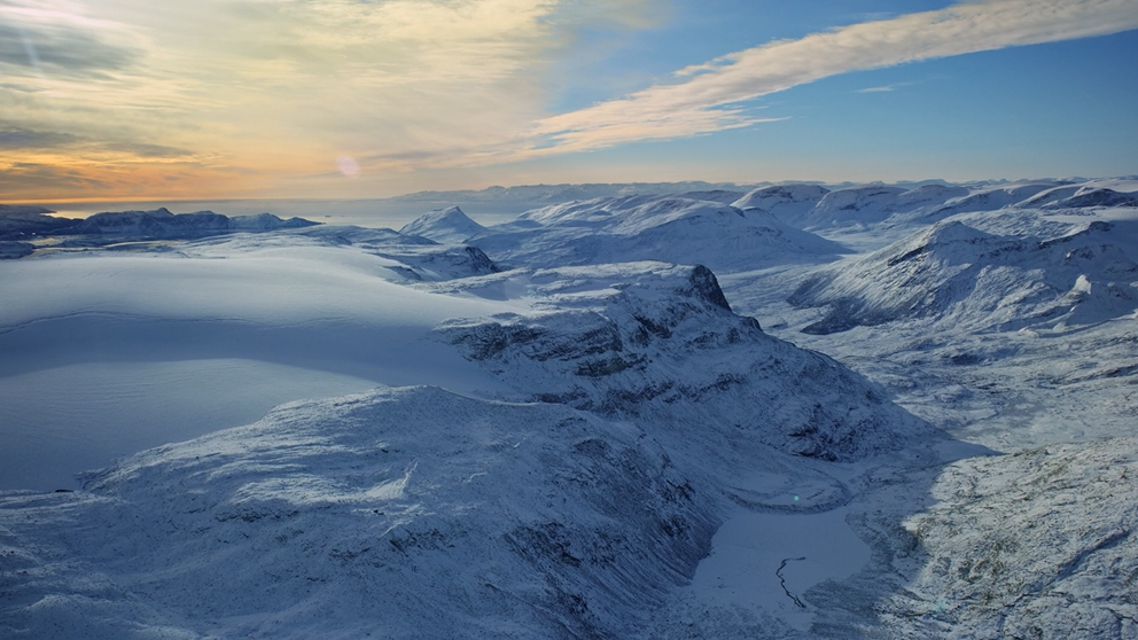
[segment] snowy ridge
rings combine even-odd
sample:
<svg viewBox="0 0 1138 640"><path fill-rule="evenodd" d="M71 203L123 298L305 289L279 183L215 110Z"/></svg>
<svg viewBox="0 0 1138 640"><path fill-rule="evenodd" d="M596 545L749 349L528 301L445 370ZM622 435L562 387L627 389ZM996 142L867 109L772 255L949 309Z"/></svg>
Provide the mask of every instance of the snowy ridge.
<svg viewBox="0 0 1138 640"><path fill-rule="evenodd" d="M879 222L895 211L898 197L906 191L900 187L877 186L868 186L831 191L825 195L803 221L804 228L814 228L841 225L862 225Z"/></svg>
<svg viewBox="0 0 1138 640"><path fill-rule="evenodd" d="M180 214L174 214L165 208L149 211L104 212L79 220L48 216L51 211L40 207L5 207L0 210L0 241L25 241L34 251L45 245L43 241L53 239L57 241L46 243L58 247L95 247L122 242L191 239L238 233L262 233L286 229L299 229L319 224L300 218L283 219L268 213L246 216L227 216L209 211ZM22 257L33 252L27 252L14 255L11 246L4 257Z"/></svg>
<svg viewBox="0 0 1138 640"><path fill-rule="evenodd" d="M43 207L0 205L0 241L13 241L30 240L43 235L49 234L58 229L68 226L72 221L51 216L52 211Z"/></svg>
<svg viewBox="0 0 1138 640"><path fill-rule="evenodd" d="M799 307L830 307L825 317L804 329L809 332L827 333L903 319L927 317L977 328L992 326L1010 328L1069 322L1086 323L1120 315L1138 308L1138 258L1134 251L1138 224L1127 219L1114 222L1096 221L1069 235L1047 239L989 234L958 220L950 220L872 254L807 278L788 299Z"/></svg>
<svg viewBox="0 0 1138 640"><path fill-rule="evenodd" d="M631 417L662 432L660 437L701 445L721 456L733 450L743 460L765 445L800 456L830 460L852 460L895 449L907 441L929 435L923 425L891 406L875 386L824 356L804 351L765 334L753 319L733 314L713 274L704 267L675 267L654 262L510 273L443 284L475 291L520 290L534 302L537 313L448 323L443 333L449 341L462 346L468 358L480 363L527 398L562 403L608 415ZM758 405L764 408L760 416L752 410ZM706 425L695 431L690 425Z"/></svg>
<svg viewBox="0 0 1138 640"><path fill-rule="evenodd" d="M801 229L818 230L839 227L864 227L876 224L899 214L921 211L969 193L964 187L936 183L931 183L909 189L880 185L829 190L817 185L780 185L756 189L733 204L739 208L765 211L788 225Z"/></svg>
<svg viewBox="0 0 1138 640"><path fill-rule="evenodd" d="M758 209L769 213L785 224L801 227L801 217L812 209L830 191L820 185L802 184L778 185L757 188L732 203L731 205L744 210L751 209Z"/></svg>
<svg viewBox="0 0 1138 640"><path fill-rule="evenodd" d="M714 269L803 261L826 261L846 250L839 244L786 225L763 212L747 212L716 202L669 196L636 195L560 204L528 212L512 223L490 228L469 240L498 262L514 266L546 267L648 260L662 260L678 264L705 264Z"/></svg>
<svg viewBox="0 0 1138 640"><path fill-rule="evenodd" d="M938 219L961 213L980 211L993 211L1019 204L1038 194L1063 185L1063 183L1049 182L1042 183L1031 183L985 188L963 197L954 198L929 214L931 218Z"/></svg>

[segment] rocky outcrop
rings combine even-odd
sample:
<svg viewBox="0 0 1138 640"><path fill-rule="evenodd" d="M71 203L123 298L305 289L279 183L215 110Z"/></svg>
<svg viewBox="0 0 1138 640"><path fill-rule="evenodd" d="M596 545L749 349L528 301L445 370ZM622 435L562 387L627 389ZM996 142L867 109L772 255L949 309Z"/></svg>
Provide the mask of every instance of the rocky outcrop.
<svg viewBox="0 0 1138 640"><path fill-rule="evenodd" d="M441 336L519 391L518 398L561 403L606 415L629 417L666 439L682 439L713 451L736 449L742 454L768 445L793 454L830 460L850 460L888 450L925 431L920 422L887 402L876 386L830 359L766 335L754 319L733 314L712 273L705 268L638 263L591 269L569 269L507 272L488 279L473 278L458 284L472 288L515 287L538 300L532 313L450 322L440 330Z"/></svg>

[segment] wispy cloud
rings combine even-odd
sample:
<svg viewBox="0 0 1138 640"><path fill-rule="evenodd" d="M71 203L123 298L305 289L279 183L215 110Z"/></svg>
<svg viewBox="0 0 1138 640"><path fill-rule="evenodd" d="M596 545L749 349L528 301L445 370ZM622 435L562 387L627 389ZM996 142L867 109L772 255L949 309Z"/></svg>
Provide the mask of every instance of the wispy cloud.
<svg viewBox="0 0 1138 640"><path fill-rule="evenodd" d="M5 127L0 129L0 149L9 150L56 148L75 144L79 139L75 135L63 132L34 130L16 127Z"/></svg>
<svg viewBox="0 0 1138 640"><path fill-rule="evenodd" d="M898 85L882 85L878 86L868 87L857 90L857 93L867 94L880 93L887 93L894 92Z"/></svg>
<svg viewBox="0 0 1138 640"><path fill-rule="evenodd" d="M103 77L108 73L128 67L137 59L139 52L120 40L123 32L116 24L110 21L94 19L60 9L61 4L6 2L0 4L0 66L8 78L23 75L42 76L48 74L76 78L96 76ZM114 41L116 35L120 36L119 41Z"/></svg>
<svg viewBox="0 0 1138 640"><path fill-rule="evenodd" d="M839 74L997 49L1108 34L1138 28L1138 0L987 0L845 27L795 40L779 41L724 56L679 70L676 75L682 82L654 86L625 97L542 120L536 129L539 135L557 140L566 151L602 148L628 142L698 135L749 126L759 122L743 105L762 97Z"/></svg>
<svg viewBox="0 0 1138 640"><path fill-rule="evenodd" d="M0 159L0 172L9 172L3 186L42 189L52 174L73 177L60 188L104 188L140 193L155 189L207 187L211 193L298 195L307 189L351 195L365 183L396 191L412 171L502 164L646 141L672 140L754 126L795 114L768 114L755 108L760 98L831 76L956 55L1100 35L1138 28L1138 0L977 0L941 10L875 19L798 39L771 42L677 70L668 81L581 109L550 115L549 74L556 56L572 54L575 33L595 27L635 29L657 25L661 13L653 0L205 0L156 5L150 0L0 0L0 112L15 125L0 134L0 145L19 152ZM359 166L358 179L349 182L337 168L347 159ZM865 88L864 93L885 92L901 85Z"/></svg>
<svg viewBox="0 0 1138 640"><path fill-rule="evenodd" d="M244 175L248 190L296 186L295 178L333 168L342 157L430 155L437 158L453 150L476 157L512 140L543 115L547 97L539 80L552 56L572 44L573 32L603 20L623 28L640 28L653 22L650 0L205 0L156 6L147 0L0 0L0 71L8 82L0 88L0 112L30 131L68 130L83 140L108 140L97 149L72 145L73 156L53 158L87 165L109 150L143 159L169 156L165 149L195 149L197 157L209 156L213 167L227 166ZM406 162L365 167L373 179L419 165ZM40 135L47 148L57 149L63 141ZM31 136L13 131L9 138L31 141Z"/></svg>

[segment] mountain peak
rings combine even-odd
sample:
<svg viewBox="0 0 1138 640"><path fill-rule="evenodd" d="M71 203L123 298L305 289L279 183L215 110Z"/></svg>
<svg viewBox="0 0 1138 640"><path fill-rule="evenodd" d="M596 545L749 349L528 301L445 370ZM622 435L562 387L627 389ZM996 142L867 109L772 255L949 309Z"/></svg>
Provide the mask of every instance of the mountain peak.
<svg viewBox="0 0 1138 640"><path fill-rule="evenodd" d="M415 235L446 244L460 244L485 230L483 226L474 221L458 206L453 205L445 208L435 209L420 216L400 229L400 233L406 235Z"/></svg>

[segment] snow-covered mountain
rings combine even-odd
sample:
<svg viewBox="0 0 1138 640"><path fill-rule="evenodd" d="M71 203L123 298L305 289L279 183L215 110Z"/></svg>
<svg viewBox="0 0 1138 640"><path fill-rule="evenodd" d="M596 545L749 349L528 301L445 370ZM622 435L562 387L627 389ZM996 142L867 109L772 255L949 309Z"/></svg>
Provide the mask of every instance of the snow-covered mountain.
<svg viewBox="0 0 1138 640"><path fill-rule="evenodd" d="M803 228L813 228L873 224L881 221L897 210L899 197L907 191L901 187L874 186L856 187L831 191L824 196L811 211L804 216L802 223Z"/></svg>
<svg viewBox="0 0 1138 640"><path fill-rule="evenodd" d="M714 269L760 266L789 261L828 260L845 250L841 245L804 231L790 227L761 211L746 212L718 202L670 196L635 195L625 197L575 201L529 211L510 223L489 228L467 240L482 249L496 261L511 265L536 267L593 264L643 260L660 260L680 264L704 264ZM421 235L450 234L450 223L427 216L409 225Z"/></svg>
<svg viewBox="0 0 1138 640"><path fill-rule="evenodd" d="M282 219L267 213L254 216L242 216L230 217L209 211L175 214L164 208L151 211L132 211L99 213L54 231L58 234L75 235L94 235L133 240L168 239L183 239L237 232L262 232L290 228L300 228L317 224L300 218Z"/></svg>
<svg viewBox="0 0 1138 640"><path fill-rule="evenodd" d="M297 229L318 224L301 218L282 219L269 213L245 216L227 216L209 211L175 214L164 208L148 211L130 211L97 213L85 219L73 219L50 216L51 211L41 207L16 207L0 205L0 241L42 242L50 238L62 239L62 246L93 246L128 241L173 240L190 239L236 233L262 233L284 229ZM20 258L32 252L14 255ZM33 251L39 245L32 243Z"/></svg>
<svg viewBox="0 0 1138 640"><path fill-rule="evenodd" d="M610 184L477 191L484 206L551 197L505 225L481 226L456 207L432 212L399 230L158 212L97 215L82 236L41 210L0 211L1 254L36 253L0 267L0 424L0 636L86 638L325 637L741 639L1035 637L1133 638L1138 607L1127 580L1135 571L1133 485L1138 445L1132 435L1138 295L1138 180L1122 179L970 184L777 185L744 194L725 185L671 185L672 193Z"/></svg>
<svg viewBox="0 0 1138 640"><path fill-rule="evenodd" d="M930 213L930 218L937 219L948 217L956 214L979 211L993 211L1020 204L1041 193L1066 186L1066 182L1033 182L982 188L969 194L951 199Z"/></svg>
<svg viewBox="0 0 1138 640"><path fill-rule="evenodd" d="M0 205L0 241L24 241L33 239L39 236L46 235L73 223L73 221L50 216L54 212L46 208L35 206Z"/></svg>
<svg viewBox="0 0 1138 640"><path fill-rule="evenodd" d="M446 208L428 212L400 229L399 233L406 235L414 235L428 238L437 242L454 244L466 242L470 238L486 231L484 227L468 217L457 205Z"/></svg>
<svg viewBox="0 0 1138 640"><path fill-rule="evenodd" d="M818 466L873 457L933 436L926 426L887 401L876 386L830 359L765 335L754 320L734 314L709 269L650 263L502 272L409 286L374 249L397 238L390 231L348 244L328 244L334 227L263 235L239 235L182 243L173 251L23 261L3 284L5 297L24 297L31 303L4 313L7 375L35 375L19 367L74 366L109 348L120 357L181 358L187 340L197 356L272 360L307 369L314 382L326 368L385 383L434 380L452 390L420 386L283 406L255 424L153 449L87 477L80 491L51 494L8 493L0 517L6 559L0 629L19 633L125 637L135 634L307 637L327 631L355 636L381 624L390 637L442 637L507 634L519 638L627 636L641 628L706 555L717 523L740 502L788 501L782 489L741 481L757 471L786 469L807 488L804 506L840 503L848 490ZM194 394L195 379L209 370L189 374L179 392ZM95 331L102 337L94 348L81 340ZM33 286L53 296L30 296Z"/></svg>
<svg viewBox="0 0 1138 640"><path fill-rule="evenodd" d="M731 204L736 207L745 211L755 209L767 212L783 223L801 229L803 225L803 216L813 209L830 190L820 185L804 184L792 184L790 185L776 185L763 187L753 190Z"/></svg>
<svg viewBox="0 0 1138 640"><path fill-rule="evenodd" d="M976 329L988 327L1013 328L1070 323L1083 324L1132 312L1138 305L1138 225L1134 221L1094 222L1057 237L1009 236L988 233L959 220L949 220L877 252L808 277L790 296L790 303L802 307L828 307L827 315L804 330L823 333L846 330L859 325L875 325L903 319L926 318L965 325Z"/></svg>
<svg viewBox="0 0 1138 640"><path fill-rule="evenodd" d="M733 314L712 272L704 267L678 267L657 263L628 263L619 265L508 272L492 276L441 283L433 288L495 296L506 290L535 302L537 313L448 322L443 333L467 355L529 399L561 403L607 415L632 417L691 447L702 445L721 456L734 449L738 455L760 444L796 455L831 460L852 460L895 449L908 439L927 434L920 425L891 407L871 384L821 355L804 351L765 334L754 320ZM694 432L689 426L697 422L706 426ZM753 413L754 406L765 407L761 415Z"/></svg>

